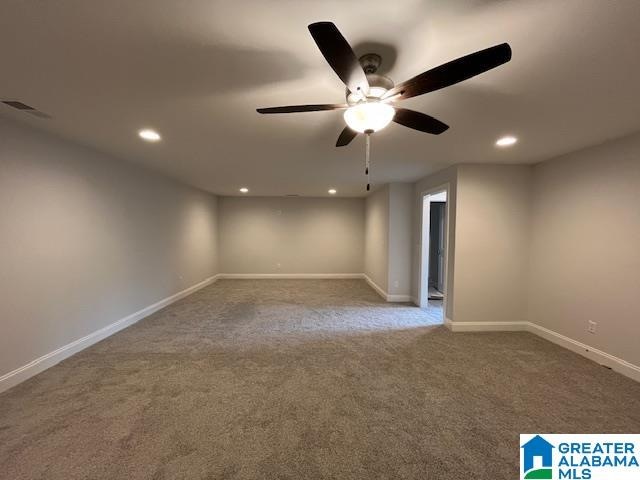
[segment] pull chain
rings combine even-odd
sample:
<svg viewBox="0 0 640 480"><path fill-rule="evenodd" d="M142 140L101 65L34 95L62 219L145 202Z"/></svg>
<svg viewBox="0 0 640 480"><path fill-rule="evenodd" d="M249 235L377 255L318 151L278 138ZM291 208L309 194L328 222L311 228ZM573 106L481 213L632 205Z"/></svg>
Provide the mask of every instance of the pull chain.
<svg viewBox="0 0 640 480"><path fill-rule="evenodd" d="M374 130L368 130L363 133L365 133L366 146L365 165L365 174L367 179L367 183L366 190L370 192L370 137Z"/></svg>

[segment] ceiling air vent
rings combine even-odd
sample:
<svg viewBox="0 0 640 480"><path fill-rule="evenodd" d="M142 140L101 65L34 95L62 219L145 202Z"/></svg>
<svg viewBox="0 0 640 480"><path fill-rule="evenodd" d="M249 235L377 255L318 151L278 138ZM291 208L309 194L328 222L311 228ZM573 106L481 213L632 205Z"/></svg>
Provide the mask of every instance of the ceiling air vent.
<svg viewBox="0 0 640 480"><path fill-rule="evenodd" d="M13 100L2 100L1 103L16 109L40 118L48 119L53 118L46 113L40 111L31 106L19 101Z"/></svg>

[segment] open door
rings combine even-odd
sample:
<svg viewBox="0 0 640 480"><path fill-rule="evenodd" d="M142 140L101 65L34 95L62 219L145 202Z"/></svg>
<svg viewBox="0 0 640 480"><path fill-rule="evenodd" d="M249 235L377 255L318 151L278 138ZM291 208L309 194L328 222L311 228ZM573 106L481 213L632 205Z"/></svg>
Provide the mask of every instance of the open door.
<svg viewBox="0 0 640 480"><path fill-rule="evenodd" d="M430 257L430 267L433 266L433 270L430 273L430 285L434 287L439 293L444 294L444 270L445 266L444 262L445 256L445 216L446 202L431 202L431 215L432 219L431 226L431 236L430 240L433 245Z"/></svg>
<svg viewBox="0 0 640 480"><path fill-rule="evenodd" d="M443 190L437 190L432 193L424 194L423 200L421 262L420 307L439 315L444 323L443 309L446 298L446 268L447 246L447 188Z"/></svg>

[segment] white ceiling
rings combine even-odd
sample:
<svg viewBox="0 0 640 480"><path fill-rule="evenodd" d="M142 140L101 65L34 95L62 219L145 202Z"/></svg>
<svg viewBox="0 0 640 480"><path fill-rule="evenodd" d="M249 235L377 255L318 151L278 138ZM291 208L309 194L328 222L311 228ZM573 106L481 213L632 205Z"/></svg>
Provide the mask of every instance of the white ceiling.
<svg viewBox="0 0 640 480"><path fill-rule="evenodd" d="M360 55L371 49L366 43L379 42L389 74L397 83L448 60L506 41L513 47L512 62L459 85L403 102L404 106L430 114L452 126L439 138L393 124L372 139L373 183L414 180L451 164L465 162L531 163L640 130L640 27L640 0L360 0L247 0L243 1L181 0L3 0L0 9L0 99L17 99L53 116L47 121L1 106L0 113L148 166L215 193L235 195L239 186L249 186L252 195L325 195L328 187L336 187L340 195L363 195L364 142L361 136L345 148L333 147L344 122L339 111L267 116L256 114L255 107L305 103L343 102L345 89L321 55L306 29L309 22L333 20ZM164 138L157 144L142 143L135 133L142 127L154 127ZM492 146L497 137L509 133L521 139L515 148L500 150Z"/></svg>

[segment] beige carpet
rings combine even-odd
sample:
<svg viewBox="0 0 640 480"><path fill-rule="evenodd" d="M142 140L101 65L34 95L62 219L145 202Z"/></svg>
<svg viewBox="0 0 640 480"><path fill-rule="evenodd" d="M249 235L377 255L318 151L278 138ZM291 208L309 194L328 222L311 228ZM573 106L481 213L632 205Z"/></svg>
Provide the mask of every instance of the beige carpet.
<svg viewBox="0 0 640 480"><path fill-rule="evenodd" d="M640 385L581 357L527 333L454 334L433 323L437 313L409 306L384 304L362 280L220 281L0 395L0 477L4 479L393 479L515 479L518 474L518 433L551 432L640 432Z"/></svg>

